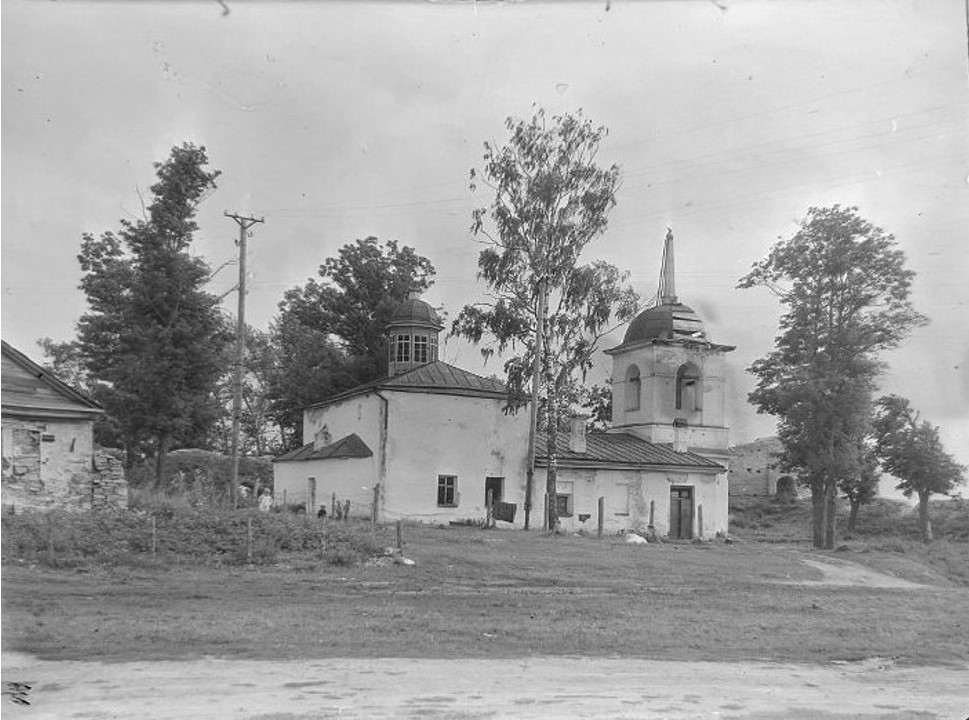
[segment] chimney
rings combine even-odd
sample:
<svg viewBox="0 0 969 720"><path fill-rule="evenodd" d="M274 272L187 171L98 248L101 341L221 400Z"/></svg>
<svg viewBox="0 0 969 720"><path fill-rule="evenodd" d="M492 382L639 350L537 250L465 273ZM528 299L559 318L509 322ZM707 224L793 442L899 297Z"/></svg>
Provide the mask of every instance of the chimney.
<svg viewBox="0 0 969 720"><path fill-rule="evenodd" d="M327 425L325 424L315 433L313 444L316 451L320 450L325 447L331 444L332 438Z"/></svg>
<svg viewBox="0 0 969 720"><path fill-rule="evenodd" d="M575 415L571 421L571 431L569 443L569 450L576 453L585 453L587 450L586 435L586 421L589 416L583 415Z"/></svg>

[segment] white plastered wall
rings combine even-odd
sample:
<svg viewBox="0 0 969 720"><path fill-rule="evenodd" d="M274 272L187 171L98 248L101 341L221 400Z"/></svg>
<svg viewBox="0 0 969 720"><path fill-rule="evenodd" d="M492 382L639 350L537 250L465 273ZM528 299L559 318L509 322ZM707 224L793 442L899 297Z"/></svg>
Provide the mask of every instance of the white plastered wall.
<svg viewBox="0 0 969 720"><path fill-rule="evenodd" d="M682 471L558 468L557 485L559 493L573 492L572 516L560 518L560 528L566 532L598 532L598 498L604 497L604 533L614 534L620 531L648 532L651 506L653 513L653 530L659 537L668 535L670 528L670 491L673 486L693 488L694 507L693 518L693 537L700 537L698 507L703 507L703 538L712 538L718 533L726 534L728 525L727 484L725 476ZM544 502L540 499L535 505L536 510L533 520L541 528ZM543 468L536 472L536 482L544 493L546 473Z"/></svg>
<svg viewBox="0 0 969 720"><path fill-rule="evenodd" d="M382 401L376 394L370 393L326 406L305 410L303 420L303 443L310 443L325 424L333 442L353 433L357 434L374 454L367 458L335 458L322 460L274 462L274 501L278 504L285 503L295 505L307 502L307 511L315 513L320 505L324 505L329 513L334 492L340 502L351 500L351 515L369 517L374 485L379 481L379 465L382 419ZM311 477L315 479L316 495L315 508L309 508Z"/></svg>
<svg viewBox="0 0 969 720"><path fill-rule="evenodd" d="M390 405L387 441L386 489L381 517L393 519L404 517L425 522L442 522L484 519L486 515L485 477L504 477L504 501L518 504L514 525L523 525L528 429L528 413L524 410L508 415L502 412L504 399L427 393L384 391ZM439 507L437 503L438 478L441 474L457 476L457 507Z"/></svg>
<svg viewBox="0 0 969 720"><path fill-rule="evenodd" d="M616 431L631 432L651 442L662 443L674 443L673 421L677 418L684 418L688 424L683 430L688 446L702 448L727 448L729 443L728 431L725 425L725 356L723 351L688 347L647 344L613 356L613 387L614 426ZM700 369L702 380L702 409L689 411L675 408L676 382L676 371L686 362L692 362ZM628 409L626 401L626 380L628 367L633 364L639 368L641 381L641 398L638 410Z"/></svg>

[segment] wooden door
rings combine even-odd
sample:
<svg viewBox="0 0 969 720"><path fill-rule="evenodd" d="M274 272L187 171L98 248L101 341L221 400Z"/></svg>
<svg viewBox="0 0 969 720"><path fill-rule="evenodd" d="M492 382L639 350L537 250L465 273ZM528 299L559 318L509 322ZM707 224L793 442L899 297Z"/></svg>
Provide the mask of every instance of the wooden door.
<svg viewBox="0 0 969 720"><path fill-rule="evenodd" d="M489 490L491 494L491 499L494 504L502 501L503 497L503 487L504 477L486 477L485 484L485 503L487 504Z"/></svg>
<svg viewBox="0 0 969 720"><path fill-rule="evenodd" d="M670 529L669 536L674 539L692 539L693 511L693 487L672 487L670 501Z"/></svg>

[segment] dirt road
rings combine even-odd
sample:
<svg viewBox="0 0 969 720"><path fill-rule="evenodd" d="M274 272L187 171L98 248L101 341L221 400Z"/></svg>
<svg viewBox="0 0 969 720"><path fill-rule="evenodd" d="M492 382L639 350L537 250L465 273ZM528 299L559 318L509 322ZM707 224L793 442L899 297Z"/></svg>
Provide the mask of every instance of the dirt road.
<svg viewBox="0 0 969 720"><path fill-rule="evenodd" d="M145 720L212 718L276 720L308 720L312 718L559 718L778 719L962 720L969 715L969 668L902 668L880 659L824 666L759 663L715 663L576 658L535 658L503 660L341 659L278 662L214 660L108 664L85 662L45 662L12 653L3 656L4 718L137 718ZM31 685L23 696L31 705L15 705L9 693L12 681Z"/></svg>

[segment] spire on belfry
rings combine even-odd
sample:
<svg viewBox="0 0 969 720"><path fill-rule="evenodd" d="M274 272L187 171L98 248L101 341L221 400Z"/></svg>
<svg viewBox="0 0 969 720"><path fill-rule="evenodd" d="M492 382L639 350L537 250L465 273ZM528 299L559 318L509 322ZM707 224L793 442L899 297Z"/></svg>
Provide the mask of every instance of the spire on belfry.
<svg viewBox="0 0 969 720"><path fill-rule="evenodd" d="M676 304L678 301L675 291L674 268L673 235L671 228L667 228L667 231L662 258L662 265L658 293L660 304Z"/></svg>

